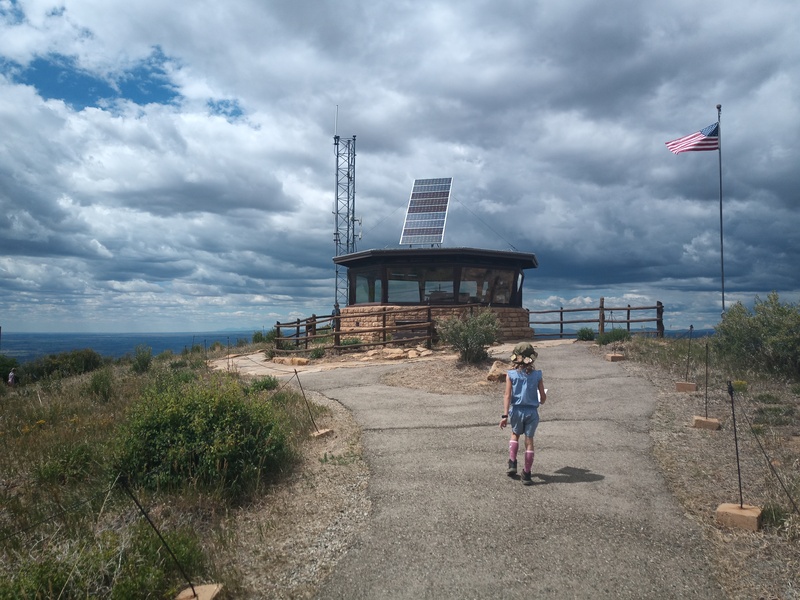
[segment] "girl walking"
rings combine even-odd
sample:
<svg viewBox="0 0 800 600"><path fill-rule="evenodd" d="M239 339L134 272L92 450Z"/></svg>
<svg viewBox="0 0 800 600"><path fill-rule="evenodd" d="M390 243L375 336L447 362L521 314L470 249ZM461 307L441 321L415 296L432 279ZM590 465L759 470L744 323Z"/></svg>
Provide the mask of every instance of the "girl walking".
<svg viewBox="0 0 800 600"><path fill-rule="evenodd" d="M525 342L514 347L511 359L515 367L507 372L503 411L500 423L501 430L511 423L511 437L509 443L509 454L507 474L512 477L517 475L517 458L519 447L519 437L524 434L525 438L525 454L522 481L524 485L532 485L531 472L534 459L534 435L539 423L538 407L547 400L543 382L542 371L533 368L538 355L531 343Z"/></svg>

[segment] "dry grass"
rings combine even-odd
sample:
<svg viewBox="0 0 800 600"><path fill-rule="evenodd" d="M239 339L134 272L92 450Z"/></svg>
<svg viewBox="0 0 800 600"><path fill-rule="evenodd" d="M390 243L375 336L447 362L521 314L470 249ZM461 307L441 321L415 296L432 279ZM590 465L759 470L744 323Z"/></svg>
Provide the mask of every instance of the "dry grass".
<svg viewBox="0 0 800 600"><path fill-rule="evenodd" d="M686 379L686 360L672 359L665 352L652 364L652 346L668 342L650 341L627 344L623 350L630 360L619 363L625 370L649 380L658 390L658 406L651 420L651 433L655 458L674 495L684 507L688 516L700 524L712 550L711 558L718 579L730 598L800 599L800 515L791 516L792 507L767 461L767 456L778 475L789 487L796 503L800 501L800 424L796 419L775 427L757 424L762 394L779 399L782 405L796 407L799 402L790 384L776 380L758 380L748 373L749 392L735 395L743 503L764 508L764 526L757 533L718 527L713 516L721 503L739 503L736 443L733 433L733 415L725 378L734 376L710 367L708 393L706 402L704 362L691 361L689 380L699 383L695 393L676 393L675 383ZM693 416L705 416L720 419L720 431L691 428ZM758 432L758 438L750 428L751 422Z"/></svg>

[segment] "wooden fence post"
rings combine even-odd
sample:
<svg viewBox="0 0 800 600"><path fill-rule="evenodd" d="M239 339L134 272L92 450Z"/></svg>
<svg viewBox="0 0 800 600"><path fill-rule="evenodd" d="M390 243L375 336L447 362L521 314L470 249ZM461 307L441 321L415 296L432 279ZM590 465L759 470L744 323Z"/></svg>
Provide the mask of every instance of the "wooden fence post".
<svg viewBox="0 0 800 600"><path fill-rule="evenodd" d="M627 330L630 335L631 323L630 321L631 317L631 306L629 303L627 306L627 318L626 316L627 324Z"/></svg>
<svg viewBox="0 0 800 600"><path fill-rule="evenodd" d="M599 307L598 332L599 336L604 334L605 317L604 302L604 297L601 297Z"/></svg>
<svg viewBox="0 0 800 600"><path fill-rule="evenodd" d="M426 342L426 347L428 350L432 349L432 341L434 333L434 326L432 316L432 311L430 305L427 308L428 330L428 338Z"/></svg>
<svg viewBox="0 0 800 600"><path fill-rule="evenodd" d="M657 301L657 337L664 338L664 330L663 315L664 309L663 305L661 301Z"/></svg>
<svg viewBox="0 0 800 600"><path fill-rule="evenodd" d="M560 328L559 339L563 339L564 331L564 322L563 324L564 319L563 306L560 307L559 316Z"/></svg>
<svg viewBox="0 0 800 600"><path fill-rule="evenodd" d="M279 350L281 349L281 323L276 321L275 332L276 330L275 345L276 349Z"/></svg>
<svg viewBox="0 0 800 600"><path fill-rule="evenodd" d="M332 319L332 323L334 332L334 346L339 347L341 342L340 333L340 320L341 318L337 310Z"/></svg>

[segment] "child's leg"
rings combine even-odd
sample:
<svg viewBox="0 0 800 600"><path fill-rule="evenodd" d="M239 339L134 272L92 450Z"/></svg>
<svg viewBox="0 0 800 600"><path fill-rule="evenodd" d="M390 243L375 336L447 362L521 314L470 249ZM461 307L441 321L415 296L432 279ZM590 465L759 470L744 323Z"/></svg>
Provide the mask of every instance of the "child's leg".
<svg viewBox="0 0 800 600"><path fill-rule="evenodd" d="M526 435L525 442L526 450L525 454L524 471L527 473L531 473L534 460L534 438Z"/></svg>
<svg viewBox="0 0 800 600"><path fill-rule="evenodd" d="M512 433L509 443L509 455L507 473L510 476L515 476L517 473L517 457L519 445L519 435Z"/></svg>
<svg viewBox="0 0 800 600"><path fill-rule="evenodd" d="M512 433L511 438L509 442L509 460L516 461L519 447L519 435Z"/></svg>

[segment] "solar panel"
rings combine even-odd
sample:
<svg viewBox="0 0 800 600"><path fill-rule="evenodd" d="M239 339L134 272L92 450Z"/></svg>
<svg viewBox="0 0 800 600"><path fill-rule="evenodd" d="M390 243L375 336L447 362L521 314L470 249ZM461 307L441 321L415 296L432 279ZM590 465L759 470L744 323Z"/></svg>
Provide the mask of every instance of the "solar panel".
<svg viewBox="0 0 800 600"><path fill-rule="evenodd" d="M452 178L437 178L433 179L418 179L414 181L400 240L400 244L439 244L443 242L445 226L452 184Z"/></svg>

